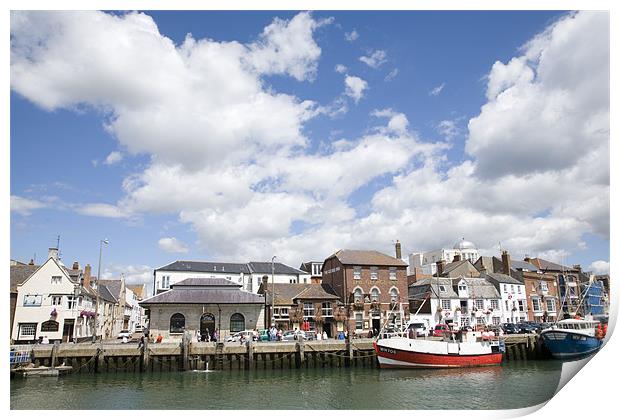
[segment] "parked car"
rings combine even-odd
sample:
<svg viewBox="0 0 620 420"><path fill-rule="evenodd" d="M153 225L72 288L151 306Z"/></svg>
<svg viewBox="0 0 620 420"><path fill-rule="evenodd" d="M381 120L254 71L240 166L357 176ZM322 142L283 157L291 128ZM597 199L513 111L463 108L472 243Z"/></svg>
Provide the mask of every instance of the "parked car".
<svg viewBox="0 0 620 420"><path fill-rule="evenodd" d="M250 341L253 337L255 333L255 331L249 330L245 330L233 334L233 335L229 336L226 338L226 342L238 342L240 341L242 336L245 337L245 340Z"/></svg>
<svg viewBox="0 0 620 420"><path fill-rule="evenodd" d="M526 322L521 322L516 325L520 333L528 333L526 334L532 333L536 333L536 327Z"/></svg>
<svg viewBox="0 0 620 420"><path fill-rule="evenodd" d="M516 334L520 332L520 330L515 324L511 323L505 323L501 325L501 326L503 330L506 334Z"/></svg>
<svg viewBox="0 0 620 420"><path fill-rule="evenodd" d="M437 337L441 337L443 336L445 332L450 332L450 329L448 325L444 324L437 324L432 331L432 336Z"/></svg>
<svg viewBox="0 0 620 420"><path fill-rule="evenodd" d="M285 341L289 341L298 340L300 336L301 338L306 339L306 335L304 331L298 330L300 331L288 330L290 331L285 331L282 336L282 340Z"/></svg>
<svg viewBox="0 0 620 420"><path fill-rule="evenodd" d="M312 340L316 340L317 332L313 330L308 330L310 331L305 331L305 339L310 341Z"/></svg>
<svg viewBox="0 0 620 420"><path fill-rule="evenodd" d="M129 339L133 336L132 335L130 331L126 329L120 331L117 337L119 339L121 339L125 337Z"/></svg>
<svg viewBox="0 0 620 420"><path fill-rule="evenodd" d="M258 331L258 341L269 341L269 330L265 329Z"/></svg>

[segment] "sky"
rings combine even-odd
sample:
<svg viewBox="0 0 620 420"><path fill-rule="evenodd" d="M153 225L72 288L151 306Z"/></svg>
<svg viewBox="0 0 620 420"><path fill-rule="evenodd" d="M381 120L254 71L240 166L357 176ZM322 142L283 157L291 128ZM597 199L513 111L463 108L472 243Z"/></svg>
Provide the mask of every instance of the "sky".
<svg viewBox="0 0 620 420"><path fill-rule="evenodd" d="M41 263L59 236L63 262L90 263L96 273L101 238L110 240L103 250L102 278L116 278L123 272L130 283L150 282L153 269L178 259L241 262L276 259L294 267L308 260L322 260L339 249L375 249L392 255L396 239L402 243L403 254L449 247L463 237L475 243L483 255L499 255L500 249L508 250L513 258L539 257L601 273L609 272L610 179L609 150L609 13L603 12L511 11L397 12L329 11L317 12L273 11L15 12L11 12L10 117L11 259Z"/></svg>

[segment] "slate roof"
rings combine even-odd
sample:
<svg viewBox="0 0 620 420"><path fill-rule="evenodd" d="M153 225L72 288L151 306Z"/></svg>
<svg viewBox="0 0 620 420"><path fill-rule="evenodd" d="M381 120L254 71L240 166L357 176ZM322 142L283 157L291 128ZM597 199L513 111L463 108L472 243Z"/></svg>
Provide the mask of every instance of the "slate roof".
<svg viewBox="0 0 620 420"><path fill-rule="evenodd" d="M395 266L406 267L409 265L401 260L374 250L348 250L344 249L338 251L327 258L327 259L335 257L344 265L354 265L387 266Z"/></svg>
<svg viewBox="0 0 620 420"><path fill-rule="evenodd" d="M454 290L451 278L439 278L435 277L433 278L427 278L421 279L409 286L408 293L410 299L422 299L430 292L430 299L439 297L447 299L454 298L458 298L458 294ZM445 287L443 291L439 288L440 285Z"/></svg>
<svg viewBox="0 0 620 420"><path fill-rule="evenodd" d="M30 275L40 267L39 265L15 265L10 267L10 293L17 293L17 286L24 282Z"/></svg>
<svg viewBox="0 0 620 420"><path fill-rule="evenodd" d="M181 281L171 285L171 289L178 288L187 288L191 287L193 288L216 287L224 287L239 288L243 285L228 280L223 278L188 278Z"/></svg>
<svg viewBox="0 0 620 420"><path fill-rule="evenodd" d="M250 273L263 273L268 274L272 272L272 265L270 261L268 262L251 262L247 264L250 270ZM274 265L274 274L309 274L305 272L286 265L281 263L275 262Z"/></svg>
<svg viewBox="0 0 620 420"><path fill-rule="evenodd" d="M139 302L139 306L147 306L157 304L264 304L265 301L263 296L236 289L221 289L204 287L206 288L191 288L187 289L183 288L172 289Z"/></svg>
<svg viewBox="0 0 620 420"><path fill-rule="evenodd" d="M512 269L521 270L526 270L530 271L535 272L539 271L538 267L532 264L525 261L515 260L511 262L511 267Z"/></svg>
<svg viewBox="0 0 620 420"><path fill-rule="evenodd" d="M492 272L494 269L493 262L493 258L495 257L481 256L473 265L474 265L474 267L480 271L484 269L485 269Z"/></svg>
<svg viewBox="0 0 620 420"><path fill-rule="evenodd" d="M552 262L539 258L532 258L530 262L544 271L577 271L571 267L565 266Z"/></svg>
<svg viewBox="0 0 620 420"><path fill-rule="evenodd" d="M312 300L339 300L331 285L325 284L298 284L276 283L275 288L274 305L293 305L297 299ZM272 300L272 288L275 284L269 284L265 289L263 284L259 290L259 293L266 291L266 300L269 305Z"/></svg>
<svg viewBox="0 0 620 420"><path fill-rule="evenodd" d="M497 289L494 284L487 280L482 278L463 278L467 284L468 288L468 296L472 299L479 298L492 299L501 297ZM454 279L453 282L454 287L457 288L459 283L461 279ZM519 284L523 284L518 282L517 282Z"/></svg>
<svg viewBox="0 0 620 420"><path fill-rule="evenodd" d="M115 299L118 301L120 300L121 284L121 280L99 280L98 283L100 285L104 285Z"/></svg>
<svg viewBox="0 0 620 420"><path fill-rule="evenodd" d="M206 272L217 272L233 274L250 274L248 265L244 263L229 263L217 262L195 261L176 261L172 263L155 270L158 271L183 271Z"/></svg>
<svg viewBox="0 0 620 420"><path fill-rule="evenodd" d="M107 286L103 285L100 285L98 289L99 293L101 299L111 302L116 303L118 302L118 299L114 297L114 296L110 291Z"/></svg>
<svg viewBox="0 0 620 420"><path fill-rule="evenodd" d="M512 284L523 285L524 283L510 276L500 273L487 273L486 275L486 279L494 284L503 283Z"/></svg>

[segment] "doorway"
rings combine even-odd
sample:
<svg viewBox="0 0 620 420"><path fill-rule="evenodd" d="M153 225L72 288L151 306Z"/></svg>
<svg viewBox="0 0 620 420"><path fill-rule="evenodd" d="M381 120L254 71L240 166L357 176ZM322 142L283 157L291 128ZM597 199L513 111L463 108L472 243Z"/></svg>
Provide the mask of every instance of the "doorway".
<svg viewBox="0 0 620 420"><path fill-rule="evenodd" d="M376 311L378 312L372 312L371 314L372 320L372 324L373 336L377 335L381 330L381 325L380 312Z"/></svg>
<svg viewBox="0 0 620 420"><path fill-rule="evenodd" d="M62 341L65 342L69 342L73 341L74 321L73 319L69 320L64 320Z"/></svg>
<svg viewBox="0 0 620 420"><path fill-rule="evenodd" d="M207 336L209 337L208 339L210 340L215 330L215 316L210 313L204 313L200 319L200 341L207 341Z"/></svg>
<svg viewBox="0 0 620 420"><path fill-rule="evenodd" d="M326 332L328 338L332 338L332 324L330 321L327 321L323 322L323 331Z"/></svg>

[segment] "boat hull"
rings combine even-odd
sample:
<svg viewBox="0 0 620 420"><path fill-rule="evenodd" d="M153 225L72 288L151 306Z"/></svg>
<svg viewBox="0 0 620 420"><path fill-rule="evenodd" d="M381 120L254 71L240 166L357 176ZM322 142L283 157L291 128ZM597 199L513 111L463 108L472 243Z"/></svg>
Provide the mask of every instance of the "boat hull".
<svg viewBox="0 0 620 420"><path fill-rule="evenodd" d="M382 368L456 368L499 365L502 361L503 357L503 353L499 352L461 355L457 354L442 354L418 352L395 347L388 344L375 342L374 346L381 369Z"/></svg>
<svg viewBox="0 0 620 420"><path fill-rule="evenodd" d="M575 359L587 357L600 349L603 340L601 340L591 336L570 331L564 331L557 329L542 331L541 335L546 346L554 358L561 359Z"/></svg>

